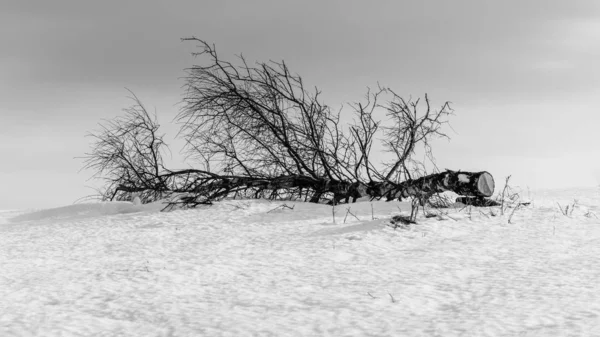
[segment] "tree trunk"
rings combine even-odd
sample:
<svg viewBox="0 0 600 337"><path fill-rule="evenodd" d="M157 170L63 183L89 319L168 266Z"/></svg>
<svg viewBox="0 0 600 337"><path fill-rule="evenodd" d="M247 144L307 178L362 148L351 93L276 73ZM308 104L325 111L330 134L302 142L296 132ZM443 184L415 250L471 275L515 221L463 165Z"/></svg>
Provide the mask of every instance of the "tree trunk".
<svg viewBox="0 0 600 337"><path fill-rule="evenodd" d="M396 184L391 182L374 182L366 193L376 197L385 197L390 200L412 197L427 199L432 195L440 192L451 191L464 196L471 196L480 198L492 196L494 189L494 181L492 175L485 171L479 172L465 172L448 170L444 172L430 175Z"/></svg>
<svg viewBox="0 0 600 337"><path fill-rule="evenodd" d="M179 182L172 180L166 183L170 187L166 187L161 192L186 193L191 193L207 201L213 201L244 190L253 190L257 196L264 191L294 191L298 195L304 190L311 191L310 202L319 202L324 194L329 193L333 194L333 203L337 203L344 199L347 203L351 197L354 202L357 198L369 196L373 198L380 198L384 197L388 200L399 200L410 197L418 199L422 203L437 192L452 191L460 195L481 198L492 196L494 189L494 179L488 172L465 172L448 170L444 172L430 175L400 183L394 183L389 181L373 182L367 184L360 182L341 181L326 179L316 179L311 177L295 175L263 178L238 176L221 176L204 171L186 170L185 171L169 173L169 178L173 179L179 176L186 178ZM130 186L118 186L115 192L139 192L149 189Z"/></svg>

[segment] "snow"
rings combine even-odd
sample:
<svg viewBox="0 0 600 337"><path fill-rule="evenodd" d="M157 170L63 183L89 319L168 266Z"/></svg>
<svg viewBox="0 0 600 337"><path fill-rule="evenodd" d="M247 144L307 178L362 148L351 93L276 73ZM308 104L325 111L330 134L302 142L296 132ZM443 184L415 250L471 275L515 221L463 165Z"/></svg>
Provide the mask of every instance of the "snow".
<svg viewBox="0 0 600 337"><path fill-rule="evenodd" d="M336 207L335 224L330 206L291 202L271 202L263 200L231 200L193 210L160 213L160 204L103 203L73 205L51 210L0 212L0 336L600 336L600 219L600 189L579 189L535 193L532 205L518 209L508 224L509 214L492 216L488 208L449 209L448 214L426 219L421 213L417 225L394 229L386 225L392 215L409 211L408 203L364 202ZM572 216L563 216L558 205L576 204Z"/></svg>

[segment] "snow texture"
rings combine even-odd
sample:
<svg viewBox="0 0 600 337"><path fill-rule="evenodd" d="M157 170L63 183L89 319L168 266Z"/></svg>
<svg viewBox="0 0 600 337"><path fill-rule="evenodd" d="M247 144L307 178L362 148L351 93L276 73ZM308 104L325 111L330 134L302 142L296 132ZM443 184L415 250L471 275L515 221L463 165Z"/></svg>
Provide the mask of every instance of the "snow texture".
<svg viewBox="0 0 600 337"><path fill-rule="evenodd" d="M302 203L257 201L225 201L209 207L160 214L160 204L105 203L83 204L32 212L0 211L0 336L406 336L600 336L600 250L599 189L582 189L542 193L532 197L533 203L516 211L508 224L509 214L492 216L489 208L450 209L447 214L425 219L421 212L417 225L394 229L387 225L392 215L409 212L408 203L364 202L336 207L335 225L331 206ZM570 216L563 215L558 207L573 203L578 201Z"/></svg>

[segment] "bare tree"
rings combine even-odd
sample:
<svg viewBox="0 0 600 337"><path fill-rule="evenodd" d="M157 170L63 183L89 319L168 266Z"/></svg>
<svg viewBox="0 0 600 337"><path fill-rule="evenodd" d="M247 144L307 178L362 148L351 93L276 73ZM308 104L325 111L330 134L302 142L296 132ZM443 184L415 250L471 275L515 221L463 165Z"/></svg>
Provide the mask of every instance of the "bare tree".
<svg viewBox="0 0 600 337"><path fill-rule="evenodd" d="M125 110L125 115L100 124L100 130L87 135L93 139L91 151L84 156L84 169L90 169L94 171L94 177L101 177L106 183L101 197L106 200L127 200L131 198L131 193L141 192L140 199L144 202L155 200L161 197L165 190L165 185L161 175L164 170L162 154L169 149L163 140L163 136L158 134L159 125L155 115L151 115L137 97L130 91L134 105Z"/></svg>
<svg viewBox="0 0 600 337"><path fill-rule="evenodd" d="M335 113L320 100L320 90L307 90L300 76L292 73L284 62L259 63L255 66L249 66L243 56L239 56L239 66L220 59L214 47L201 40L192 38L186 39L198 43L202 51L195 55L209 58L206 66L194 66L188 70L184 108L177 118L182 124L181 132L188 143L188 154L203 161L204 167L229 174L252 177L271 178L287 176L300 176L314 179L312 201L317 202L324 193L342 194L350 184L358 182L362 170L369 171L369 165L363 153L357 155L353 141L364 136L358 128L352 136L348 136L341 130L339 113ZM368 113L359 105L356 110L362 112L361 121L363 126L368 127ZM359 146L370 149L371 139Z"/></svg>
<svg viewBox="0 0 600 337"><path fill-rule="evenodd" d="M126 111L126 116L103 124L101 131L91 135L96 140L86 157L85 168L93 169L108 182L104 199L128 199L133 192L141 192L142 203L172 196L170 206L192 207L230 196L304 199L311 202L349 202L365 196L390 200L412 198L421 204L433 194L446 190L454 190L477 197L488 196L491 176L486 172L473 173L449 171L416 178L408 165L420 162L414 158L417 147L423 147L429 159L433 162L430 142L433 137L448 137L442 130L452 112L447 101L437 110L432 108L427 94L422 109L419 101L405 100L391 89L379 87L374 91L368 90L364 100L347 105L355 119L349 124L342 124L339 111L335 112L321 100L319 89L307 87L299 75L292 73L284 61L250 64L240 55L237 64L221 59L214 46L196 38L183 39L197 43L201 51L193 54L203 60L202 64L187 69L183 106L176 119L181 124L180 135L185 139L188 158L199 161L201 168L172 171L163 167L162 152L167 148L158 132L158 125L134 94L135 105ZM387 163L376 162L371 152L376 142L381 142L394 156L394 161ZM383 124L374 114L381 109L391 122ZM392 96L388 102L381 104L383 96Z"/></svg>
<svg viewBox="0 0 600 337"><path fill-rule="evenodd" d="M443 133L441 129L443 125L448 123L448 116L453 113L448 101L444 103L439 110L433 110L427 94L425 94L425 111L420 111L419 107L420 99L407 101L390 89L387 89L394 97L386 108L389 116L393 122L392 126L385 127L385 144L389 151L395 154L396 158L388 172L385 176L385 180L391 180L394 175L400 173L404 173L404 180L413 178L412 177L406 163L411 160L417 146L423 146L430 160L434 163L430 142L432 138L449 138L447 134Z"/></svg>

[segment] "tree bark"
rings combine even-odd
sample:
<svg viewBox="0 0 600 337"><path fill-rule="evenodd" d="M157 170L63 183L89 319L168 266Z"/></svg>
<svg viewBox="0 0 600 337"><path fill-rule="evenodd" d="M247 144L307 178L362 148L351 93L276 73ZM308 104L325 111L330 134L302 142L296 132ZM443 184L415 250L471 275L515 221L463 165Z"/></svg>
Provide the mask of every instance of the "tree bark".
<svg viewBox="0 0 600 337"><path fill-rule="evenodd" d="M494 189L494 181L492 175L485 171L479 172L466 172L446 170L445 172L430 175L396 184L388 181L372 183L367 193L372 196L377 197L385 197L390 200L412 197L428 199L433 194L447 191L451 191L464 196L471 196L480 198L492 196Z"/></svg>

